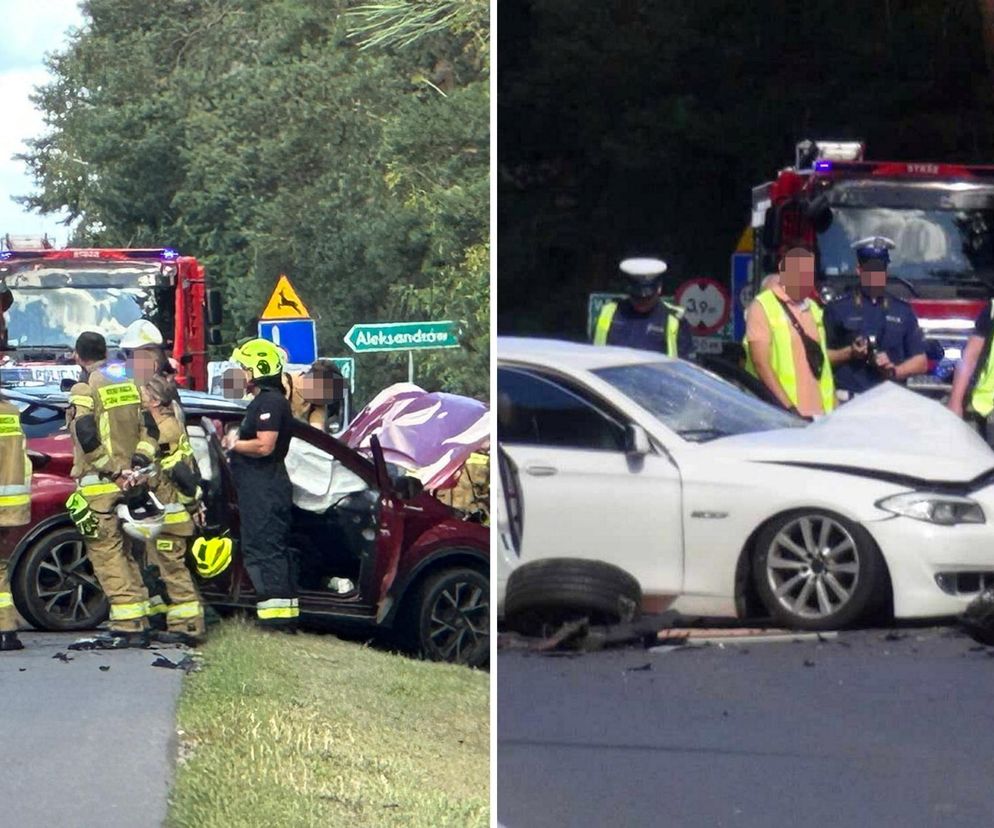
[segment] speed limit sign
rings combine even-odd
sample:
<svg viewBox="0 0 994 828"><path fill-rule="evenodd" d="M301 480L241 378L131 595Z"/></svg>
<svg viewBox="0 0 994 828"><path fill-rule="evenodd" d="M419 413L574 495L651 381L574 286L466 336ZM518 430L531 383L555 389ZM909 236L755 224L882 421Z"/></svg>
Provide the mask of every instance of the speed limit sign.
<svg viewBox="0 0 994 828"><path fill-rule="evenodd" d="M727 289L717 281L709 278L700 278L686 281L678 287L674 296L676 303L684 308L686 319L694 334L699 336L713 334L721 330L727 322L730 314L730 303Z"/></svg>

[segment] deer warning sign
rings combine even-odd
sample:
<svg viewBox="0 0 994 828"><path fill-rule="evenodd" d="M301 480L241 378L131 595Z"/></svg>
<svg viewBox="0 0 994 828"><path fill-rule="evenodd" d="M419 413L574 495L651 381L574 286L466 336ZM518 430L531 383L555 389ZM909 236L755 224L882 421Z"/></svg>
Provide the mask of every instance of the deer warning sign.
<svg viewBox="0 0 994 828"><path fill-rule="evenodd" d="M281 274L276 286L260 318L264 320L287 319L310 319L310 314L285 274Z"/></svg>

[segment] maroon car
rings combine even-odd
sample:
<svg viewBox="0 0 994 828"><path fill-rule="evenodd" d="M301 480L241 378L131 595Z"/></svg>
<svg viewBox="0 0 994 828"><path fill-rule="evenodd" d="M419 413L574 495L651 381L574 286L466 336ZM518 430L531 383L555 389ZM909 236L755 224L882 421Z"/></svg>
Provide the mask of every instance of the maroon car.
<svg viewBox="0 0 994 828"><path fill-rule="evenodd" d="M487 663L489 650L489 531L479 520L451 509L421 489L419 481L386 464L375 444L372 461L318 430L297 422L287 462L294 489L293 544L297 552L301 615L305 622L324 620L336 626L392 631L396 638L428 658L476 666ZM93 575L81 538L63 507L74 486L69 476L72 448L64 423L65 393L6 392L20 408L34 466L31 525L11 531L0 550L8 558L15 604L24 618L39 629L74 630L94 627L107 616L107 602ZM221 432L238 424L244 412L243 404L192 392L181 392L189 431L203 478L211 533L227 530L238 537L238 505L233 482L220 445ZM254 609L255 595L236 549L235 560L226 572L199 585L206 601L217 609Z"/></svg>

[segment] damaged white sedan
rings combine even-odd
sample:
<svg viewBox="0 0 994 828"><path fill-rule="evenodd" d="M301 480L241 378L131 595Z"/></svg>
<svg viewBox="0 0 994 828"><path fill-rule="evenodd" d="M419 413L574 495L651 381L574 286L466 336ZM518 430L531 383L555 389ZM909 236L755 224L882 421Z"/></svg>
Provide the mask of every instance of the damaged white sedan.
<svg viewBox="0 0 994 828"><path fill-rule="evenodd" d="M880 611L899 619L958 615L986 585L994 585L994 453L972 429L937 403L888 382L811 424L771 407L692 364L646 352L535 339L498 339L498 439L501 451L495 518L503 548L498 565L498 612L503 610L509 572L531 562L559 559L613 564L637 581L644 611L671 609L694 615L744 617L765 615L796 629L832 629L856 623Z"/></svg>

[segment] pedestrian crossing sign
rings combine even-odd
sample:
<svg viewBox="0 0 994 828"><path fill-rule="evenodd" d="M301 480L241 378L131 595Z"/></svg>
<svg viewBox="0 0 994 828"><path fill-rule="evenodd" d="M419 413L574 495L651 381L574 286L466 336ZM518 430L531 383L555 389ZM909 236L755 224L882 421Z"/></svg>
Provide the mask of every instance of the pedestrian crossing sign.
<svg viewBox="0 0 994 828"><path fill-rule="evenodd" d="M260 318L264 320L285 319L310 319L310 314L285 274L281 274L276 286Z"/></svg>

